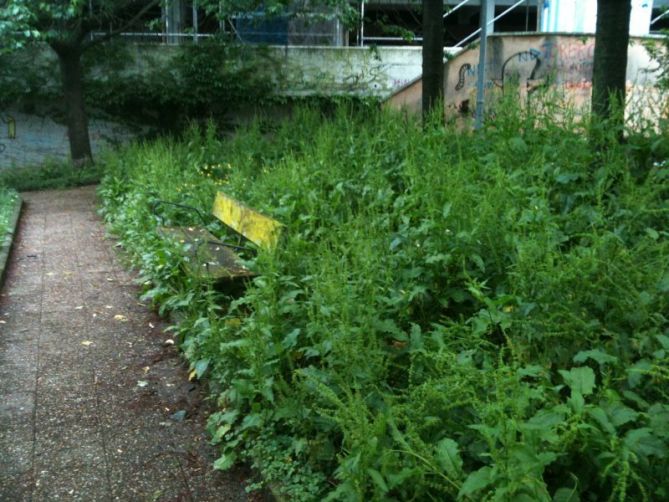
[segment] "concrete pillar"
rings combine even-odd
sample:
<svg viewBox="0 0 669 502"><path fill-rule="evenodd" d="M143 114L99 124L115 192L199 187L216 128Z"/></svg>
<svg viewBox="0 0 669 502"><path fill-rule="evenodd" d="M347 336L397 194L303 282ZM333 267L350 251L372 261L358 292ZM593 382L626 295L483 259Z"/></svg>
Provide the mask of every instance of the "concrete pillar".
<svg viewBox="0 0 669 502"><path fill-rule="evenodd" d="M490 23L495 17L495 0L488 0L485 8L487 9L486 16L489 23L487 27L487 33L488 35L495 32L494 27L494 22Z"/></svg>

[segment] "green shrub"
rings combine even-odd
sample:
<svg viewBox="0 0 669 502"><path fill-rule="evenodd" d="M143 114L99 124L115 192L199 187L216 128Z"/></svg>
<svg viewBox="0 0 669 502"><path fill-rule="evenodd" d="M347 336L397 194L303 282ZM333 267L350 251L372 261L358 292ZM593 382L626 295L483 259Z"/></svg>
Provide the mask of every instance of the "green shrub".
<svg viewBox="0 0 669 502"><path fill-rule="evenodd" d="M9 230L9 221L18 196L14 190L6 188L0 184L0 244L4 243L6 234Z"/></svg>
<svg viewBox="0 0 669 502"><path fill-rule="evenodd" d="M227 468L240 458L250 461L294 500L659 500L669 497L666 481L669 432L668 359L669 234L667 230L669 164L647 149L656 141L633 136L622 146L613 132L605 146L593 151L579 124L551 125L552 121L512 109L503 110L478 134L434 124L425 128L401 115L371 109L359 114L344 106L327 119L315 110L297 110L289 122L253 125L231 138L219 138L214 128L190 130L183 139L133 145L106 159L107 173L100 188L105 218L141 271L146 295L165 311L178 312L181 322L175 329L195 377L208 377L221 409L209 418L210 433L223 452L215 467ZM198 224L194 216L164 206L159 217L150 210L155 199L189 203L207 213L218 188L287 224L282 243L274 253L262 251L248 259L260 274L240 298L231 298L187 277L178 250L155 237L158 224ZM213 221L208 228L220 236L227 232Z"/></svg>
<svg viewBox="0 0 669 502"><path fill-rule="evenodd" d="M40 166L16 168L8 168L0 171L0 185L4 185L18 191L25 191L51 189L94 184L100 181L102 170L100 166L93 165L82 167L75 167L67 162L52 161Z"/></svg>

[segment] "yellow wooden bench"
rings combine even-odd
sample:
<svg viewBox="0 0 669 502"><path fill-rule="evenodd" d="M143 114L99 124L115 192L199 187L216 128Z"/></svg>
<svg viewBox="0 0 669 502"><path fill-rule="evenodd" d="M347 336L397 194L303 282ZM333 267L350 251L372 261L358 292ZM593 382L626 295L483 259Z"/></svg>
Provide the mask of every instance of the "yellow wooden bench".
<svg viewBox="0 0 669 502"><path fill-rule="evenodd" d="M253 277L257 274L246 267L237 252L248 248L242 245L242 237L263 249L273 249L278 243L283 224L247 206L241 202L221 192L217 192L211 214L240 236L238 244L233 244L219 239L203 227L159 227L159 233L183 244L189 272L201 278L222 281ZM167 204L193 210L204 220L202 213L198 210L189 206L160 200L154 202L154 212L160 204Z"/></svg>

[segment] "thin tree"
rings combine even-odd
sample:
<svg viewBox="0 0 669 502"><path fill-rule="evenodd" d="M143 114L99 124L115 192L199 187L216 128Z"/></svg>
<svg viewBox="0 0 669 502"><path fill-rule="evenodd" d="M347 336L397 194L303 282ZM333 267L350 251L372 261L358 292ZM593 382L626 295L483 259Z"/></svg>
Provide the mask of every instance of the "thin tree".
<svg viewBox="0 0 669 502"><path fill-rule="evenodd" d="M4 47L20 48L27 43L44 42L50 46L57 56L59 63L67 128L72 161L76 166L93 162L88 126L88 118L85 106L82 59L85 52L128 29L139 21L146 13L159 4L161 0L98 0L87 2L80 0L50 1L9 0L0 9L0 44ZM89 35L94 31L110 25L116 27L100 37L93 38Z"/></svg>
<svg viewBox="0 0 669 502"><path fill-rule="evenodd" d="M595 119L611 121L613 126L618 126L621 130L624 123L624 113L627 59L629 40L629 30L631 10L631 0L598 0L593 75L592 104L592 113Z"/></svg>
<svg viewBox="0 0 669 502"><path fill-rule="evenodd" d="M443 40L444 29L443 24L443 0L423 0L422 4L423 10L423 18L422 22L423 32L422 55L422 112L424 118L431 113L434 108L442 102L444 81Z"/></svg>

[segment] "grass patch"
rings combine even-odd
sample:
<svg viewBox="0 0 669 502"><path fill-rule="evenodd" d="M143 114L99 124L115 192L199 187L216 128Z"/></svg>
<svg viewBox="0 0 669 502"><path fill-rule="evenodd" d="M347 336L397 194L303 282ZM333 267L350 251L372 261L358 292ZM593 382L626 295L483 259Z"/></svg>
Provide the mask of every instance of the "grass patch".
<svg viewBox="0 0 669 502"><path fill-rule="evenodd" d="M144 294L163 311L178 311L183 320L175 331L195 377L207 377L221 407L209 420L210 431L222 454L215 467L226 468L239 459L248 460L294 500L661 500L669 497L666 481L669 450L669 241L668 224L669 166L665 160L666 136L632 135L623 146L604 127L598 149L591 148L579 124L552 125L551 116L535 116L509 107L478 134L432 125L424 127L400 115L372 110L362 114L343 107L327 119L315 110L299 110L289 122L253 125L230 139L219 138L214 127L188 132L183 139L131 145L106 160L107 173L100 188L105 218L143 274ZM150 210L155 199L189 203L207 213L218 188L285 223L284 240L274 253L260 251L250 262L261 273L241 298L232 299L187 276L178 251L155 235L158 224L198 224L192 216L166 206L159 217ZM226 231L213 221L209 229L221 236Z"/></svg>
<svg viewBox="0 0 669 502"><path fill-rule="evenodd" d="M0 243L4 242L5 237L10 229L8 227L9 223L18 195L15 191L0 185Z"/></svg>
<svg viewBox="0 0 669 502"><path fill-rule="evenodd" d="M19 191L32 191L73 187L94 184L99 182L102 174L102 167L95 165L82 168L77 168L66 162L50 162L41 166L20 168L13 168L0 170L0 184Z"/></svg>

